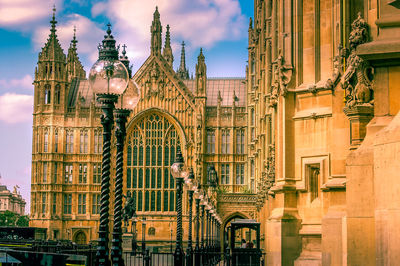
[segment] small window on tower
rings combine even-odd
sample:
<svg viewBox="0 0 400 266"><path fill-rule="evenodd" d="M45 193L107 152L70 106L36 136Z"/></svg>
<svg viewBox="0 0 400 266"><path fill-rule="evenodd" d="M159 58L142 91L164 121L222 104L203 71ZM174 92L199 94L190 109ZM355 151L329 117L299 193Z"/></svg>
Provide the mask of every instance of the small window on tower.
<svg viewBox="0 0 400 266"><path fill-rule="evenodd" d="M311 164L307 165L307 171L309 186L310 200L311 202L320 197L321 190L320 187L320 164Z"/></svg>
<svg viewBox="0 0 400 266"><path fill-rule="evenodd" d="M58 84L57 84L55 89L54 102L56 104L60 104L60 98L61 90L61 86Z"/></svg>
<svg viewBox="0 0 400 266"><path fill-rule="evenodd" d="M50 104L51 100L51 93L50 86L48 83L46 86L45 84L44 97L44 104Z"/></svg>

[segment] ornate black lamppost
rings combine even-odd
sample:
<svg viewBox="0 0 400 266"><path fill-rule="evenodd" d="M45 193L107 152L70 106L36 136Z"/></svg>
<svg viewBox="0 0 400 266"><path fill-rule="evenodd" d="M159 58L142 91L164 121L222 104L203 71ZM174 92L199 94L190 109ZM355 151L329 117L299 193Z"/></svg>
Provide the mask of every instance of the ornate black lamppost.
<svg viewBox="0 0 400 266"><path fill-rule="evenodd" d="M200 250L200 205L201 197L202 197L199 192L200 191L195 191L196 196L195 199L195 203L196 215L195 219L196 223L196 240L194 253L195 255L195 266L200 265L200 258L199 254Z"/></svg>
<svg viewBox="0 0 400 266"><path fill-rule="evenodd" d="M121 238L122 232L121 228L122 222L122 200L123 178L123 152L124 142L126 134L126 129L125 125L127 120L128 115L130 114L130 110L124 109L115 109L116 127L115 133L117 140L116 169L115 190L114 213L114 220L113 235L111 251L111 258L113 266L117 266L124 265L122 254L122 249Z"/></svg>
<svg viewBox="0 0 400 266"><path fill-rule="evenodd" d="M187 180L184 181L187 185L188 191L187 189L188 194L189 206L189 214L188 221L189 219L188 232L188 243L186 253L186 264L187 266L191 266L193 263L192 259L193 261L192 252L193 252L192 247L192 218L193 200L193 196L195 189L197 189L195 185L193 183L194 177L193 170L191 169L188 176Z"/></svg>
<svg viewBox="0 0 400 266"><path fill-rule="evenodd" d="M132 229L131 227L132 235L131 250L131 254L132 256L136 256L137 248L137 228L136 230L137 221L136 212L133 217L132 215Z"/></svg>
<svg viewBox="0 0 400 266"><path fill-rule="evenodd" d="M214 165L211 164L208 168L207 170L208 178L207 182L210 187L215 188L216 188L218 184L217 173L215 169Z"/></svg>
<svg viewBox="0 0 400 266"><path fill-rule="evenodd" d="M114 216L114 221L111 257L113 265L123 265L121 244L122 206L123 168L123 147L126 134L125 124L130 111L127 109L133 109L136 105L138 101L140 91L136 88L132 88L128 93L126 90L129 79L128 71L122 62L118 60L118 51L116 47L116 42L111 33L111 25L108 24L107 34L102 42L99 46L99 58L90 70L89 79L90 86L97 95L97 101L101 104L102 112L101 121L103 128L103 149L100 211L99 242L96 255L97 265L110 265L108 243L108 234L110 186L111 139L111 133L114 119L113 115L114 107L118 100L120 94L120 108L115 110L115 116L117 124L116 130L117 144L116 174L115 183ZM123 98L122 93L127 95Z"/></svg>
<svg viewBox="0 0 400 266"><path fill-rule="evenodd" d="M205 227L205 202L203 198L201 201L201 249L204 249L205 247L204 235Z"/></svg>
<svg viewBox="0 0 400 266"><path fill-rule="evenodd" d="M146 217L143 217L142 220L142 255L145 256L146 252L146 244L145 240L146 230Z"/></svg>
<svg viewBox="0 0 400 266"><path fill-rule="evenodd" d="M184 258L184 254L182 246L182 200L183 186L184 178L187 174L184 163L183 157L179 145L177 148L177 153L175 163L171 167L171 175L175 178L176 182L176 189L177 193L176 197L177 223L176 244L176 248L174 254L174 266L183 266Z"/></svg>
<svg viewBox="0 0 400 266"><path fill-rule="evenodd" d="M111 34L111 25L108 24L107 34L99 47L99 59L93 66L90 71L89 78L89 82L93 90L97 95L97 100L101 105L102 110L101 123L103 127L103 145L102 172L100 210L99 241L96 255L97 265L110 265L109 257L108 238L109 229L108 227L109 219L110 175L111 149L111 132L113 125L113 114L114 106L118 99L118 96L126 89L129 78L127 69L118 59L118 51L115 45L116 42Z"/></svg>

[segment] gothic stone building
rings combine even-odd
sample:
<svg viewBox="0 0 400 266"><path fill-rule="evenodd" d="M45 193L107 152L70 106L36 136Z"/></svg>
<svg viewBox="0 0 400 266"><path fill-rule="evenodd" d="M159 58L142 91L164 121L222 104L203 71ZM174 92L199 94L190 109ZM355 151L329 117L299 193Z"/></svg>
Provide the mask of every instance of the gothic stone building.
<svg viewBox="0 0 400 266"><path fill-rule="evenodd" d="M247 137L246 87L244 78L207 78L205 58L201 49L195 71L195 78L190 79L185 62L185 52L183 43L179 69L174 72L169 25L166 30L164 48L161 39L162 29L159 13L156 9L151 27L151 54L130 80L127 92L135 86L140 87L141 97L137 106L128 119L124 163L124 195L129 191L136 198L137 212L140 220L142 216L147 218L146 240L168 245L175 228L175 185L169 169L174 160L177 147L181 146L186 164L194 169L196 178L206 183L207 167L213 163L219 175L219 190L226 194L240 196L246 200L242 211L246 217L255 216L254 198L246 189L249 182L247 178ZM56 22L53 14L49 39L39 54L34 83L35 91L34 104L31 203L31 226L47 228L47 239L70 239L76 242L85 243L98 238L99 202L102 150L102 128L100 122L101 111L86 78L86 74L78 58L76 37L71 42L67 56L63 52L56 35ZM238 202L235 198L225 196L226 205L234 203L225 214L231 217L236 217ZM129 69L129 62L123 50L121 60ZM184 206L184 226L187 226L187 210ZM139 237L141 228L139 223Z"/></svg>
<svg viewBox="0 0 400 266"><path fill-rule="evenodd" d="M400 183L398 179L399 130L400 54L400 0L254 0L254 17L249 26L249 62L247 70L248 152L250 181L254 177L256 181L258 218L262 225L263 243L269 265L397 265L400 258L399 245L399 229Z"/></svg>
<svg viewBox="0 0 400 266"><path fill-rule="evenodd" d="M206 182L206 170L209 163L216 165L219 178L219 192L215 197L224 224L237 217L258 219L261 223L263 248L267 254L267 265L395 265L400 259L399 245L400 167L398 156L400 152L400 9L400 0L254 0L254 16L249 25L249 59L245 79L207 79L204 56L200 52L194 79L189 79L183 57L178 72L173 71L168 26L164 48L161 50L161 27L158 11L154 15L150 56L133 77L129 86L138 86L142 94L139 105L129 119L125 163L125 191L137 193L138 213L149 218L148 227L155 228L149 240L168 241L174 222L174 189L168 167L172 163L177 145L183 147L185 161L194 168L197 179ZM49 238L96 239L101 141L100 113L76 54L76 39L72 41L66 58L55 36L55 22L53 18L50 38L40 54L35 77L35 96L32 175L32 226L47 227Z"/></svg>

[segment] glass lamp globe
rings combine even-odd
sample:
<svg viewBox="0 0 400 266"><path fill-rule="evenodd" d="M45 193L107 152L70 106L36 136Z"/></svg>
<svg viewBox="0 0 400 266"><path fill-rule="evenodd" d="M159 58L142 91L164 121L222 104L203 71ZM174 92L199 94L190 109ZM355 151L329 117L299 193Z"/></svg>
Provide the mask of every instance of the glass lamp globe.
<svg viewBox="0 0 400 266"><path fill-rule="evenodd" d="M174 178L184 178L183 173L185 173L185 164L182 162L175 162L171 167L171 173Z"/></svg>
<svg viewBox="0 0 400 266"><path fill-rule="evenodd" d="M100 59L91 67L89 74L89 83L95 94L100 94L104 93L111 94L122 94L125 90L127 86L129 79L128 72L126 68L123 63L118 60L110 60Z"/></svg>
<svg viewBox="0 0 400 266"><path fill-rule="evenodd" d="M137 105L140 99L140 95L141 93L139 87L134 84L132 80L128 81L128 86L125 91L121 96L119 100L119 102L117 106L119 106L124 109L133 110Z"/></svg>

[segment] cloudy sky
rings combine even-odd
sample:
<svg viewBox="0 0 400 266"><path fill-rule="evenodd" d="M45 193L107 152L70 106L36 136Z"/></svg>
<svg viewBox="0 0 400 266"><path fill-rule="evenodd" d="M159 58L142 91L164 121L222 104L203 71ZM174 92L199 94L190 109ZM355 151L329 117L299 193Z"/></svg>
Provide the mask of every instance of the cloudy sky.
<svg viewBox="0 0 400 266"><path fill-rule="evenodd" d="M107 22L113 24L113 33L118 43L127 45L127 53L136 71L150 53L150 27L155 6L158 6L160 12L164 39L165 25L170 24L175 70L179 64L180 52L180 43L184 40L186 44L187 65L190 73L193 73L199 48L203 47L209 77L244 77L247 57L247 30L249 17L253 15L253 1L249 0L108 0L101 1L90 0L0 0L0 150L0 183L6 184L11 189L16 183L20 186L23 197L28 201L27 212L29 212L32 134L33 76L39 52L48 38L53 4L56 4L57 35L66 54L73 32L73 27L77 27L78 52L87 73L97 57L97 44L102 40Z"/></svg>

